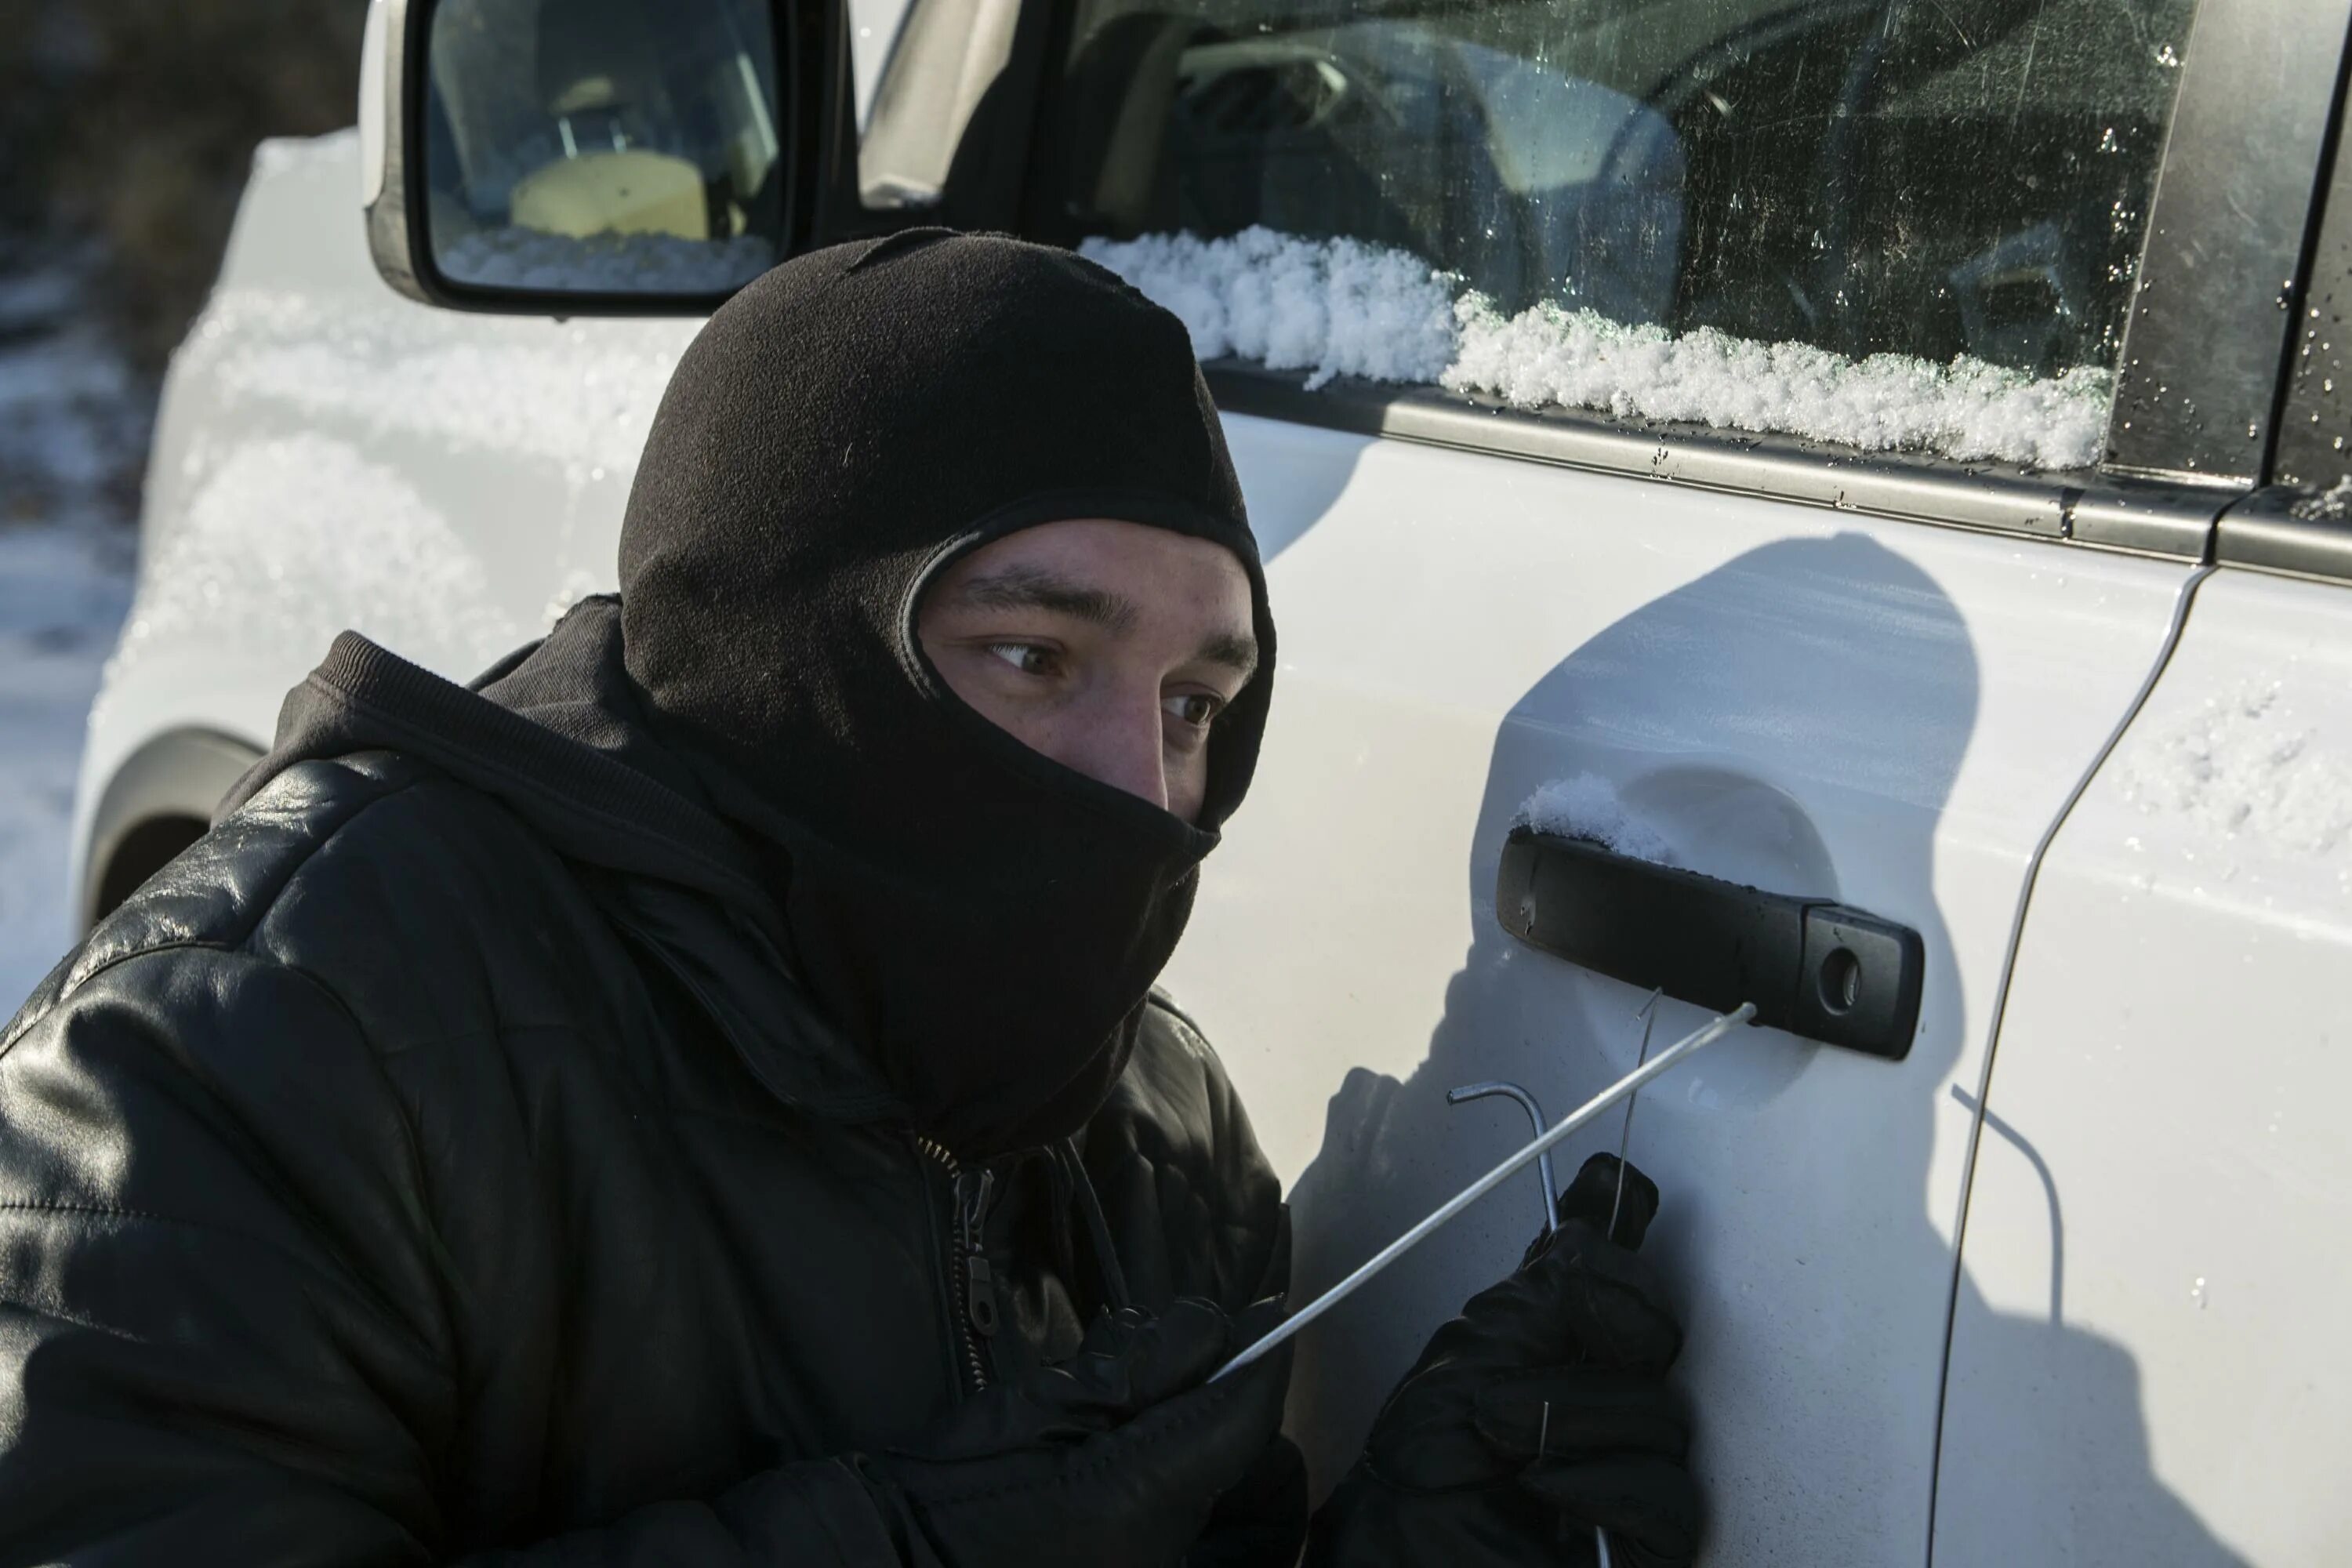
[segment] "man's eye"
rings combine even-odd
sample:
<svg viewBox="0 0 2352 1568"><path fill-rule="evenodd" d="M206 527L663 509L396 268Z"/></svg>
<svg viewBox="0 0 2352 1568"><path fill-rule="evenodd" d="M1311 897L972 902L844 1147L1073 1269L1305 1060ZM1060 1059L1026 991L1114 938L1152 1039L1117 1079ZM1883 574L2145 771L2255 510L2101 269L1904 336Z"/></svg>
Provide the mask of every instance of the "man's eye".
<svg viewBox="0 0 2352 1568"><path fill-rule="evenodd" d="M1207 725L1224 705L1220 699L1205 693L1188 693L1169 697L1163 700L1163 709L1172 717L1186 724L1196 728Z"/></svg>
<svg viewBox="0 0 2352 1568"><path fill-rule="evenodd" d="M987 645L987 651L1025 674L1042 676L1053 673L1055 651L1044 645L1021 642L1005 642Z"/></svg>

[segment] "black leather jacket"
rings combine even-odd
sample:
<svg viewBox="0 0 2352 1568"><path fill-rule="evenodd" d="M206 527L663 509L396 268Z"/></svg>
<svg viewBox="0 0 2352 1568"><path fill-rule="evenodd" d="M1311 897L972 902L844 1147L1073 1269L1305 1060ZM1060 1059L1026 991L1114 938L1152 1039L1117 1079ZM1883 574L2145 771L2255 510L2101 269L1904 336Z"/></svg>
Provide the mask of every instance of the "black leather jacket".
<svg viewBox="0 0 2352 1568"><path fill-rule="evenodd" d="M1288 1236L1277 1187L1216 1057L1182 1016L1155 1001L1136 1058L1080 1138L962 1171L907 1132L867 1062L808 1010L761 922L755 889L682 848L673 875L644 819L484 740L514 714L443 725L380 680L312 731L310 752L366 733L415 743L269 763L245 804L100 926L0 1034L0 1563L331 1564L896 1562L845 1456L914 1433L973 1386L1066 1352L1101 1306L1202 1294L1233 1310L1285 1285ZM481 699L408 669L444 718ZM578 762L574 779L624 765L610 748Z"/></svg>

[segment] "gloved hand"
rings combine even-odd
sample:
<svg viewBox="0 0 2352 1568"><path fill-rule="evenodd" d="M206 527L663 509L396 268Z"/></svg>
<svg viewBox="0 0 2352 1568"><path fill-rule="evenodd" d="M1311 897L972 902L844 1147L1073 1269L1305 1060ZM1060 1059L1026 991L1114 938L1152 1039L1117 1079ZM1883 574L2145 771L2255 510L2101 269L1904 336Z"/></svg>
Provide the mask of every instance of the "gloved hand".
<svg viewBox="0 0 2352 1568"><path fill-rule="evenodd" d="M1280 1304L1267 1301L1232 1320L1208 1302L1187 1299L1157 1319L1132 1310L1097 1319L1075 1358L1014 1384L982 1391L905 1447L862 1458L857 1467L908 1562L966 1568L1174 1564L1199 1536L1220 1496L1247 1474L1276 1437L1288 1375L1288 1347L1213 1385L1204 1381L1223 1362L1280 1321Z"/></svg>
<svg viewBox="0 0 2352 1568"><path fill-rule="evenodd" d="M1288 1437L1276 1434L1244 1477L1221 1497L1207 1525L1183 1558L1183 1568L1297 1568L1308 1527L1308 1479L1303 1453Z"/></svg>
<svg viewBox="0 0 2352 1568"><path fill-rule="evenodd" d="M1613 1155L1595 1154L1559 1199L1559 1231L1533 1244L1519 1271L1469 1300L1461 1316L1441 1328L1379 1414L1365 1452L1314 1520L1307 1563L1325 1568L1428 1563L1457 1568L1596 1562L1593 1527L1606 1527L1618 1568L1674 1568L1692 1562L1699 1535L1699 1498L1686 1468L1688 1424L1663 1377L1681 1350L1682 1331L1633 1253L1658 1205L1657 1188L1628 1165L1622 1210L1609 1237L1619 1165Z"/></svg>

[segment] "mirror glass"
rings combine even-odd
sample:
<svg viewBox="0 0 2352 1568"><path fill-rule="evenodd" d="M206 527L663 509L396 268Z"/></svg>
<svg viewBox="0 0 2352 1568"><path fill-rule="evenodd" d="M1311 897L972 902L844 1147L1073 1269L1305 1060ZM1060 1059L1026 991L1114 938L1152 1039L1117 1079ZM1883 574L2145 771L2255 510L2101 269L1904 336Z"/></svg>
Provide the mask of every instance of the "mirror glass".
<svg viewBox="0 0 2352 1568"><path fill-rule="evenodd" d="M732 290L781 258L786 173L780 153L776 61L768 0L442 0L431 17L423 152L428 194L425 219L435 265L451 283L513 291L690 295Z"/></svg>

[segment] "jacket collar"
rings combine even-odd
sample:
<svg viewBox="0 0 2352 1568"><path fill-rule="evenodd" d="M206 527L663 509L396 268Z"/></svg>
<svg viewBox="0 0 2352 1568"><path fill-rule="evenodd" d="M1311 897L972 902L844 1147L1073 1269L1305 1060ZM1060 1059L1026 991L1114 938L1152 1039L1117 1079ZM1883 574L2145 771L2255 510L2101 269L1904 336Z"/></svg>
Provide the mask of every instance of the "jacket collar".
<svg viewBox="0 0 2352 1568"><path fill-rule="evenodd" d="M704 803L689 772L668 756L653 735L622 663L618 602L607 597L583 601L543 639L519 650L466 688L346 631L282 706L276 744L234 787L220 809L225 816L297 762L393 751L497 798L571 865L612 919L677 979L763 1084L789 1105L832 1121L904 1119L904 1110L876 1063L816 1014L791 966L782 917L754 851Z"/></svg>

